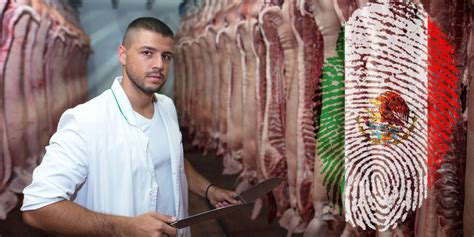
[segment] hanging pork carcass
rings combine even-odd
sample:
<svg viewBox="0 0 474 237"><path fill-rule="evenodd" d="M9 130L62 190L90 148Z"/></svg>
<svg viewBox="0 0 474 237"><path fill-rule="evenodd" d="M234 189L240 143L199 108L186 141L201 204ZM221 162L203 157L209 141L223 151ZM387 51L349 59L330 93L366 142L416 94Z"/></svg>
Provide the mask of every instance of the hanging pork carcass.
<svg viewBox="0 0 474 237"><path fill-rule="evenodd" d="M474 189L470 188L474 186L474 145L473 141L474 129L474 125L471 118L467 125L467 154L465 174L464 192L465 194L463 220L463 235L474 235L474 207L472 204L474 201ZM470 36L467 45L467 54L465 71L463 81L469 86L471 81L474 80L474 24L471 23L474 21L474 16L471 15ZM470 89L468 95L467 107L464 115L472 118L474 115L474 95Z"/></svg>
<svg viewBox="0 0 474 237"><path fill-rule="evenodd" d="M298 220L298 225L294 226L295 230L299 227L300 231L302 232L314 215L311 191L314 174L314 163L316 148L316 135L318 131L317 121L319 120L322 102L321 79L321 74L323 59L323 39L315 20L312 11L314 2L309 1L300 1L295 3L291 16L293 29L297 45L297 63L298 69L297 80L298 86L297 123L296 138L297 144L296 169L295 200L297 215L292 215Z"/></svg>
<svg viewBox="0 0 474 237"><path fill-rule="evenodd" d="M50 136L54 130L60 114L66 109L85 99L78 99L79 95L87 96L87 77L84 73L89 52L89 41L78 26L78 22L69 7L64 6L62 2L34 0L31 1L2 1L0 6L2 11L2 27L0 88L2 92L1 97L0 115L2 144L0 170L0 219L4 219L8 211L16 206L17 198L12 192L20 193L26 185L31 182L31 173L43 155ZM63 47L51 48L58 44L57 37L61 37ZM81 87L76 86L76 80L81 80ZM82 50L75 50L75 45L80 45ZM76 67L83 67L79 71ZM69 71L63 70L68 67Z"/></svg>
<svg viewBox="0 0 474 237"><path fill-rule="evenodd" d="M217 32L216 37L216 50L221 60L220 60L218 64L219 70L219 96L218 94L219 100L218 114L219 134L220 134L217 155L224 155L226 151L227 147L227 134L228 130L227 119L228 115L227 110L229 106L229 86L231 74L231 64L229 58L230 56L225 45L228 40L224 33L225 19L225 13L222 8L216 15L216 28Z"/></svg>
<svg viewBox="0 0 474 237"><path fill-rule="evenodd" d="M51 21L47 17L47 8L45 8L43 4L39 3L33 5L35 9L39 9L38 13L40 14L41 18L35 39L35 40L32 58L33 72L33 80L31 84L33 88L32 94L35 99L37 116L38 122L37 126L38 136L38 140L40 145L38 153L38 158L40 158L44 152L44 147L49 141L49 133L48 114L46 100L46 82L44 66L43 67L45 61L44 54L46 47L46 42L49 30L51 26ZM32 3L35 4L36 1Z"/></svg>
<svg viewBox="0 0 474 237"><path fill-rule="evenodd" d="M241 53L242 77L242 91L243 113L242 124L243 122L242 133L243 142L242 151L242 159L243 169L236 181L235 188L237 192L241 192L263 180L263 175L261 172L260 164L256 158L258 156L259 132L258 109L257 95L258 85L260 78L260 64L258 60L259 55L256 50L257 46L253 44L262 42L261 35L257 36L255 29L260 33L258 22L258 15L263 6L263 1L243 1L240 6L239 12L244 19L237 27L237 44ZM263 199L256 200L252 214L252 218L256 218L263 206ZM255 38L260 36L260 41Z"/></svg>
<svg viewBox="0 0 474 237"><path fill-rule="evenodd" d="M428 108L429 120L433 126L439 126L443 128L433 128L434 134L429 133L429 157L428 164L432 185L428 185L428 198L424 200L422 208L417 214L416 234L435 234L439 236L462 236L464 226L465 231L472 227L474 220L466 220L463 224L463 209L472 207L472 199L465 198L463 188L465 176L470 174L466 168L466 154L467 112L466 103L469 80L469 71L473 68L469 67L468 54L469 56L468 42L472 40L472 3L460 1L449 1L449 8L445 7L446 2L438 1L421 1L423 9L428 13L428 32L429 92L428 98L430 107ZM464 236L472 235L473 231L464 232ZM473 187L465 186L465 190L469 190ZM443 122L445 117L449 122Z"/></svg>
<svg viewBox="0 0 474 237"><path fill-rule="evenodd" d="M216 27L214 25L210 25L206 27L206 40L208 49L208 53L210 58L210 78L208 79L211 85L207 85L211 88L209 99L210 107L209 121L210 119L210 127L209 131L211 140L210 150L217 151L219 144L220 135L219 128L218 112L220 102L219 98L220 82L220 70L219 63L221 60L220 55L217 51L216 39L217 33Z"/></svg>
<svg viewBox="0 0 474 237"><path fill-rule="evenodd" d="M286 146L285 139L286 99L286 93L284 71L284 53L279 35L278 28L283 19L281 5L273 5L265 8L259 16L259 24L260 22L263 37L266 47L266 67L266 102L262 133L262 141L260 153L258 158L262 164L262 172L265 178L275 176L282 177L287 180ZM274 217L280 217L289 207L289 203L288 184L286 183L278 187L273 193L275 197L276 210L270 210Z"/></svg>
<svg viewBox="0 0 474 237"><path fill-rule="evenodd" d="M241 163L243 143L242 131L243 111L242 82L243 76L242 69L241 52L238 47L237 42L237 27L241 21L238 10L239 5L239 1L232 1L227 5L226 22L228 23L222 37L224 37L227 41L225 46L230 56L229 59L231 63L231 75L229 85L229 106L227 112L227 139L226 137L227 152L224 157L224 162ZM240 164L238 169L232 170L231 173L236 173L242 171L242 165Z"/></svg>
<svg viewBox="0 0 474 237"><path fill-rule="evenodd" d="M198 44L201 49L202 65L209 65L207 66L201 67L202 75L202 84L203 90L200 98L202 106L201 110L199 112L202 116L202 129L201 131L202 137L199 142L206 153L212 146L212 142L211 131L212 127L211 120L211 102L213 85L212 84L212 70L210 52L209 52L211 47L209 45L206 38L207 33L203 28L203 33L199 36L198 40Z"/></svg>

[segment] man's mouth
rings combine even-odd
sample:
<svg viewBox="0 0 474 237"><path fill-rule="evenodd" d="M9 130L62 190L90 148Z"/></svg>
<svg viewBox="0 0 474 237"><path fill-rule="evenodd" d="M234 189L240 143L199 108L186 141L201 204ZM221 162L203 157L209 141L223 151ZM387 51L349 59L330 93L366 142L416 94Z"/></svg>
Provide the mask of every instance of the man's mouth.
<svg viewBox="0 0 474 237"><path fill-rule="evenodd" d="M164 77L162 75L152 74L150 75L148 75L146 76L152 78L157 79L161 79Z"/></svg>

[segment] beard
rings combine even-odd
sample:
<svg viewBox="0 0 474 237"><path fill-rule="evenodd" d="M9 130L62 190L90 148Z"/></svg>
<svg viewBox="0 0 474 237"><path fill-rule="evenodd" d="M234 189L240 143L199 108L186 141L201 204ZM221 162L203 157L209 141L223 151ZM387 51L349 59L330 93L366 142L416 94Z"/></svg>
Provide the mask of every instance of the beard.
<svg viewBox="0 0 474 237"><path fill-rule="evenodd" d="M136 87L140 89L142 92L149 93L155 93L159 92L159 91L164 84L164 83L160 85L156 86L146 86L145 83L146 76L154 74L154 75L158 74L163 78L165 78L163 74L159 72L155 72L145 73L145 77L141 77L136 73L132 70L126 66L125 71L128 77Z"/></svg>

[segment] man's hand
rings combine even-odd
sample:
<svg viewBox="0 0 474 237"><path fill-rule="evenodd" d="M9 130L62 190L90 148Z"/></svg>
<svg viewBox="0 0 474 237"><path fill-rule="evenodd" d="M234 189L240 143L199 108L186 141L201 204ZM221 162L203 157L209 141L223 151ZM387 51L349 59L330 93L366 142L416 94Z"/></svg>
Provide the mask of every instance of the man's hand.
<svg viewBox="0 0 474 237"><path fill-rule="evenodd" d="M171 236L175 236L177 230L168 224L176 220L175 218L155 212L150 212L139 216L132 218L130 223L131 225L129 236L154 236L158 237Z"/></svg>
<svg viewBox="0 0 474 237"><path fill-rule="evenodd" d="M216 208L223 207L228 205L232 205L242 203L234 198L237 196L237 193L227 190L222 189L216 186L210 186L208 192L208 199L212 205L216 207Z"/></svg>
<svg viewBox="0 0 474 237"><path fill-rule="evenodd" d="M206 197L206 191L207 193L207 198L213 206L218 207L222 207L233 204L238 204L242 202L236 200L237 194L234 192L228 190L222 189L214 185L210 186L210 182L196 171L186 159L185 162L185 170L190 190L198 195L202 197Z"/></svg>

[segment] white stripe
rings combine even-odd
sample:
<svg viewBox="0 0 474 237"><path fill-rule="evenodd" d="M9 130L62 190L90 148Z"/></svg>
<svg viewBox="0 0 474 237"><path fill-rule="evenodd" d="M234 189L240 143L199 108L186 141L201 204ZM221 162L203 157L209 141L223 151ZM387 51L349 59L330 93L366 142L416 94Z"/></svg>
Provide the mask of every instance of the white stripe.
<svg viewBox="0 0 474 237"><path fill-rule="evenodd" d="M365 7L356 11L348 22L346 28L345 114L345 143L346 147L345 154L346 186L344 195L346 220L364 229L368 227L382 231L392 228L405 219L409 210L413 210L420 205L427 192L427 118L427 22L426 13L418 10L417 18L408 19L406 12L400 12L403 17L394 14L397 9L393 8L387 3L370 3ZM362 127L368 135L372 132L365 122L369 110L378 111L378 106L372 103L378 96L388 91L395 92L404 100L410 110L408 123L398 129L410 135L399 144L390 143L376 144L367 140L360 130ZM414 131L409 131L414 115L416 119ZM406 11L415 7L414 3L406 3ZM359 126L356 122L358 116L360 120Z"/></svg>

